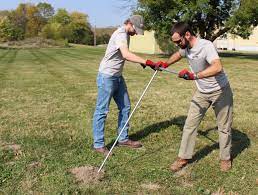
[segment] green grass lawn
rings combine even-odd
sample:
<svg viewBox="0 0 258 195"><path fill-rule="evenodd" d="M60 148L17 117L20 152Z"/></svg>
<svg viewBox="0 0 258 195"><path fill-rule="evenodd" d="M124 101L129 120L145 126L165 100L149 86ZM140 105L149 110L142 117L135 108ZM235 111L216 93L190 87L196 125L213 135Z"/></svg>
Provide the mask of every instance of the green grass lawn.
<svg viewBox="0 0 258 195"><path fill-rule="evenodd" d="M13 194L47 193L119 194L137 193L150 194L210 194L219 190L228 192L236 192L240 194L258 194L258 76L258 54L228 53L222 54L222 60L234 93L233 152L233 169L227 173L220 172L219 165L218 134L216 130L216 122L213 111L209 110L200 126L195 151L194 162L181 172L173 175L169 170L169 165L176 159L181 139L182 130L187 113L190 101L195 89L193 81L186 81L168 73L162 72L158 73L140 106L132 118L130 124L130 136L134 139L141 141L144 145L143 149L135 150L116 147L114 151L115 155L106 162L105 169L105 178L97 184L80 185L69 172L69 169L81 166L100 166L104 157L91 151L92 137L92 131L91 126L97 93L96 78L99 63L105 52L105 48L80 47L82 48L23 50L0 50L0 169L0 193ZM143 70L139 65L127 62L125 66L124 75L128 88L133 108L153 73L150 69ZM116 137L117 118L118 112L114 101L112 101L106 124L106 144L111 145ZM173 67L176 71L187 66L186 61L184 60ZM164 60L164 56L143 56L155 60ZM12 150L7 148L15 143L21 149ZM148 183L156 188L145 187Z"/></svg>

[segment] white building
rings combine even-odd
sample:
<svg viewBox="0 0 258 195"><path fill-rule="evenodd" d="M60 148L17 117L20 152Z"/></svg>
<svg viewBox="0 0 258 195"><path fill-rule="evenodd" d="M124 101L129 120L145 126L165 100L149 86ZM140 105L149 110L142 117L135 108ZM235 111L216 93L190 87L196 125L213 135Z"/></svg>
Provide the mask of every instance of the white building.
<svg viewBox="0 0 258 195"><path fill-rule="evenodd" d="M253 32L249 38L250 39L243 39L238 36L230 35L229 34L227 38L217 38L214 42L215 46L219 49L226 50L247 51L258 51L258 27L256 27L253 31Z"/></svg>

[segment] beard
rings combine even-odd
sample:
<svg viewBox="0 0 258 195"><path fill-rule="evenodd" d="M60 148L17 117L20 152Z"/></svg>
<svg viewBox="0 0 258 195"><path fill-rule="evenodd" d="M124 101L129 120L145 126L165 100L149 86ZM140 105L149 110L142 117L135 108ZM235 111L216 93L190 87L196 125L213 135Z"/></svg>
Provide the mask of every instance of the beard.
<svg viewBox="0 0 258 195"><path fill-rule="evenodd" d="M185 43L179 46L181 49L186 49L189 45L189 41L185 39L184 40Z"/></svg>

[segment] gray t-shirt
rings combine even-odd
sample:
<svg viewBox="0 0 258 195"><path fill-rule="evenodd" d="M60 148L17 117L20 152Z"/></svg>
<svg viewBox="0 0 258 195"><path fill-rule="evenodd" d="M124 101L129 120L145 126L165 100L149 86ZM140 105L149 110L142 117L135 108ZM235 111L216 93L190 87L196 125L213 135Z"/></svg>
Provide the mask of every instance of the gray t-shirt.
<svg viewBox="0 0 258 195"><path fill-rule="evenodd" d="M178 50L182 57L186 57L188 60L189 65L192 72L197 73L204 70L211 65L211 62L216 59L220 59L218 55L218 53L215 47L211 41L203 39L198 39L197 43L191 48L182 49ZM199 79L195 80L198 90L203 93L210 93L219 90L224 87L228 84L228 80L226 75L223 70L220 73L215 76Z"/></svg>
<svg viewBox="0 0 258 195"><path fill-rule="evenodd" d="M128 49L129 41L129 36L126 31L124 26L119 28L112 34L112 35L110 39L106 50L105 55L100 64L99 71L100 72L108 75L115 76L121 76L122 74L123 68L125 61L123 57L119 48L123 47L127 47Z"/></svg>

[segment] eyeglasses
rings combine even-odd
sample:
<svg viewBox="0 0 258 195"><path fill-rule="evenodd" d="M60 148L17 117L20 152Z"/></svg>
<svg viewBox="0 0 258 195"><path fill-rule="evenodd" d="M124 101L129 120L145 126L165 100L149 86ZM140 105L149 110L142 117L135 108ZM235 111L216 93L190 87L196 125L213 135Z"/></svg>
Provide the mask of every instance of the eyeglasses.
<svg viewBox="0 0 258 195"><path fill-rule="evenodd" d="M177 45L181 44L184 38L184 36L183 36L179 39L181 40L173 41L176 45Z"/></svg>

